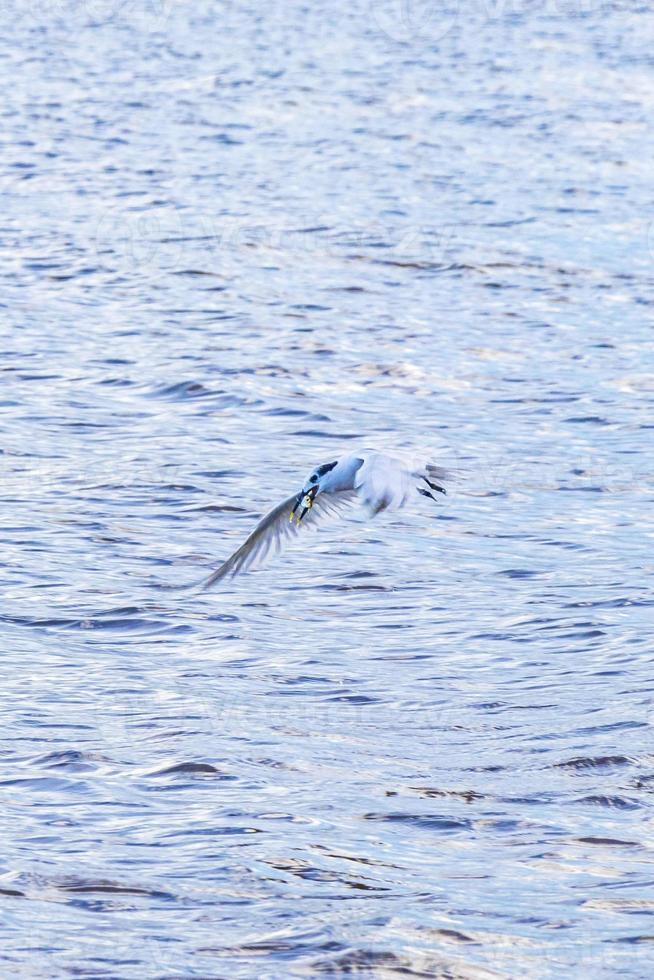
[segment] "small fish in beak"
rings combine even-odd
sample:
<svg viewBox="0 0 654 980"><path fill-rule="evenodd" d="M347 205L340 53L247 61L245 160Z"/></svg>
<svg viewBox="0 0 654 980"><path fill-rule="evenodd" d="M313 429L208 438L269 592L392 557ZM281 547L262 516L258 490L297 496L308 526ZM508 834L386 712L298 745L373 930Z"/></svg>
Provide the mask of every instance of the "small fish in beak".
<svg viewBox="0 0 654 980"><path fill-rule="evenodd" d="M307 492L302 491L298 496L289 518L291 524L298 510L297 523L299 525L302 520L312 507L318 491L318 486L312 486Z"/></svg>

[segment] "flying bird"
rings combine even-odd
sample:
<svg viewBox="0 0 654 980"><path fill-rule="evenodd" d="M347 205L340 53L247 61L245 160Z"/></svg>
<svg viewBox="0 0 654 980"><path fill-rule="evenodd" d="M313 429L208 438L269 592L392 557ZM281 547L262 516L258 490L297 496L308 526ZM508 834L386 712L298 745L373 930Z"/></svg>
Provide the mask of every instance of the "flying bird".
<svg viewBox="0 0 654 980"><path fill-rule="evenodd" d="M270 553L278 553L287 542L308 527L318 525L323 518L337 514L350 504L361 501L371 517L385 510L394 511L403 507L415 492L436 500L432 491L445 494L447 490L440 484L448 478L448 472L437 465L394 457L373 449L344 456L337 460L319 465L313 469L300 490L277 505L262 519L239 549L201 584L205 590L225 579L258 567Z"/></svg>

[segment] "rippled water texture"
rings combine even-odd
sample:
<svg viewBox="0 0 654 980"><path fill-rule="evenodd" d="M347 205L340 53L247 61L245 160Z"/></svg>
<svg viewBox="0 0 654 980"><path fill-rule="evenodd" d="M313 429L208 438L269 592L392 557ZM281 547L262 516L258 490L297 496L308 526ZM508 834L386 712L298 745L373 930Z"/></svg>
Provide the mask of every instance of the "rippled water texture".
<svg viewBox="0 0 654 980"><path fill-rule="evenodd" d="M652 11L635 0L495 3L246 3L7 1L2 14L1 408L2 592L0 963L3 977L56 978L519 977L651 977L654 939L652 545L654 369L652 211ZM200 578L235 549L261 512L295 489L311 466L368 444L425 448L460 475L447 498L369 522L349 515L260 572L203 595L161 588Z"/></svg>

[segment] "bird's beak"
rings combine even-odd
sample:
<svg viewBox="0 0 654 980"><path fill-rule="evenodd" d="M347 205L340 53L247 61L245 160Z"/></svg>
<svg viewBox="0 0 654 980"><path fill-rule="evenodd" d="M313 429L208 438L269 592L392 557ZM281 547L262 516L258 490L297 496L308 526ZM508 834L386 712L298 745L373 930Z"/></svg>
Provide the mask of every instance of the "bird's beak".
<svg viewBox="0 0 654 980"><path fill-rule="evenodd" d="M290 515L290 520L292 523L297 511L297 524L299 525L306 514L312 507L318 492L318 485L310 486L308 491L303 490L299 493Z"/></svg>

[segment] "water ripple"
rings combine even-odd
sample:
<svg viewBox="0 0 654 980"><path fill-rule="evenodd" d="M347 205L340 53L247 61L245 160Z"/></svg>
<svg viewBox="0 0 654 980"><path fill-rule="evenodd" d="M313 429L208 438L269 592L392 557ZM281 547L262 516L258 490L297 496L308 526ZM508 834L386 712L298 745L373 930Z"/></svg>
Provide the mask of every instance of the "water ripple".
<svg viewBox="0 0 654 980"><path fill-rule="evenodd" d="M6 0L0 47L3 87L1 409L3 682L0 695L1 954L4 975L108 980L329 977L649 977L651 971L653 751L652 560L654 349L649 313L654 297L651 215L651 10L643 4L416 4L410 3L194 4ZM368 443L430 452L457 473L447 498L368 523L354 511L266 569L207 594L188 588L233 551L266 508L290 494L315 464Z"/></svg>

